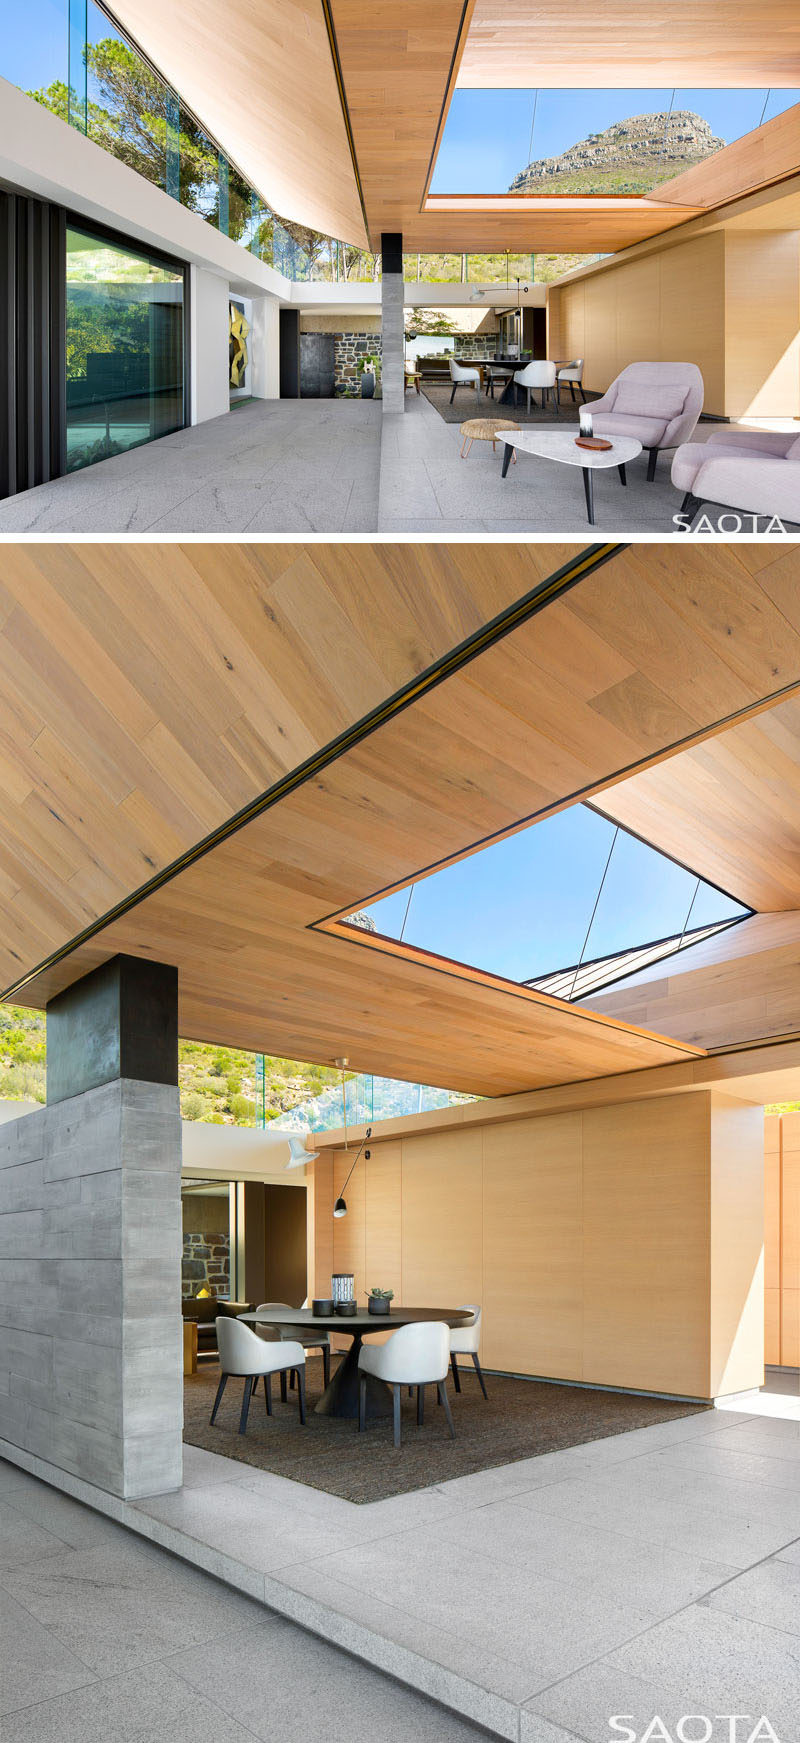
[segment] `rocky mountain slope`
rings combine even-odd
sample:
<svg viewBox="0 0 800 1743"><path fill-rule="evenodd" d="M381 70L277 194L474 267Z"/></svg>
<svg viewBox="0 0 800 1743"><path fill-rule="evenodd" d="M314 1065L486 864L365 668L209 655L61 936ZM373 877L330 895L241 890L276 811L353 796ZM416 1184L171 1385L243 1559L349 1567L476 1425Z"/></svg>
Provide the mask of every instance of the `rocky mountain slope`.
<svg viewBox="0 0 800 1743"><path fill-rule="evenodd" d="M592 134L557 157L535 159L513 179L509 192L553 193L607 193L619 195L643 194L661 182L675 177L721 148L726 141L714 136L706 120L689 110L638 115L616 123L601 133Z"/></svg>

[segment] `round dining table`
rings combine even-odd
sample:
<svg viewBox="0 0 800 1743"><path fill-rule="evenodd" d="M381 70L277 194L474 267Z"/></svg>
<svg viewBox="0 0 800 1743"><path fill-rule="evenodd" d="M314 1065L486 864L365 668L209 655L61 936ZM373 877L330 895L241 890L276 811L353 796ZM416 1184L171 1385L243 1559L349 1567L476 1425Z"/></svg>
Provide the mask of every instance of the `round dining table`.
<svg viewBox="0 0 800 1743"><path fill-rule="evenodd" d="M352 1340L349 1348L334 1370L329 1383L315 1407L316 1414L357 1419L359 1411L359 1354L365 1336L395 1330L404 1325L428 1322L446 1323L451 1329L473 1320L470 1309L393 1307L388 1314L372 1314L366 1308L350 1315L316 1316L308 1309L286 1308L238 1315L241 1322L256 1327L273 1327L290 1337L293 1330L305 1335L334 1333L349 1336ZM381 1380L368 1375L367 1392L367 1418L392 1414L391 1389Z"/></svg>

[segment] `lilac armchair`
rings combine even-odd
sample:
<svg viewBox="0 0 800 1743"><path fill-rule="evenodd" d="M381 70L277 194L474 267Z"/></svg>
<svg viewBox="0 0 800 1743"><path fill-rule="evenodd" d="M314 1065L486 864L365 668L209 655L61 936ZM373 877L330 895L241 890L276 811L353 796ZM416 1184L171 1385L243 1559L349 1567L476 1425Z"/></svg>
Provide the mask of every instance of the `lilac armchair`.
<svg viewBox="0 0 800 1743"><path fill-rule="evenodd" d="M602 398L591 403L593 433L602 436L624 435L638 439L648 451L647 479L653 481L659 450L675 448L689 442L703 408L704 386L700 370L695 364L678 362L644 362L628 365L613 382Z"/></svg>
<svg viewBox="0 0 800 1743"><path fill-rule="evenodd" d="M723 427L712 429L707 442L689 442L678 449L672 463L672 482L685 493L681 512L694 516L704 502L746 513L772 517L795 524L800 523L800 435L792 432L784 433Z"/></svg>

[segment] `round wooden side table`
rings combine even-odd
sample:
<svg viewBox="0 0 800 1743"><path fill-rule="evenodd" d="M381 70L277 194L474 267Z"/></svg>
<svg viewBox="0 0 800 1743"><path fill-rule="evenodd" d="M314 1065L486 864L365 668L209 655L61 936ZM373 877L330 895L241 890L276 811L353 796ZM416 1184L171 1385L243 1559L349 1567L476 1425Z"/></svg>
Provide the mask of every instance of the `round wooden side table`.
<svg viewBox="0 0 800 1743"><path fill-rule="evenodd" d="M463 439L461 450L461 457L466 459L474 441L492 441L493 451L496 451L496 441L499 431L518 431L520 426L511 420L492 417L482 417L467 420L461 424L460 429Z"/></svg>

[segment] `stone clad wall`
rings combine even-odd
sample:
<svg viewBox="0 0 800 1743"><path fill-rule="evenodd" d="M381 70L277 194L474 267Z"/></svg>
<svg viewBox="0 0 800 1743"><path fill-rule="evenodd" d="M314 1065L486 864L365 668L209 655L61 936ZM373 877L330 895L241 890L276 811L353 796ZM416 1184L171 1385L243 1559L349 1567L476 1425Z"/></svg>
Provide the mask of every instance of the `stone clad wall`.
<svg viewBox="0 0 800 1743"><path fill-rule="evenodd" d="M134 1498L179 1487L182 1476L182 1387L180 1289L181 1228L180 1219L181 1130L177 1087L118 1079L0 1126L0 1450L5 1442L119 1496Z"/></svg>
<svg viewBox="0 0 800 1743"><path fill-rule="evenodd" d="M228 1233L210 1234L183 1231L182 1290L183 1300L194 1298L204 1288L217 1297L229 1295L230 1285L230 1242Z"/></svg>
<svg viewBox="0 0 800 1743"><path fill-rule="evenodd" d="M380 332L358 332L349 330L335 333L335 393L337 397L360 397L361 379L357 369L359 360L368 355L382 356L382 340Z"/></svg>

